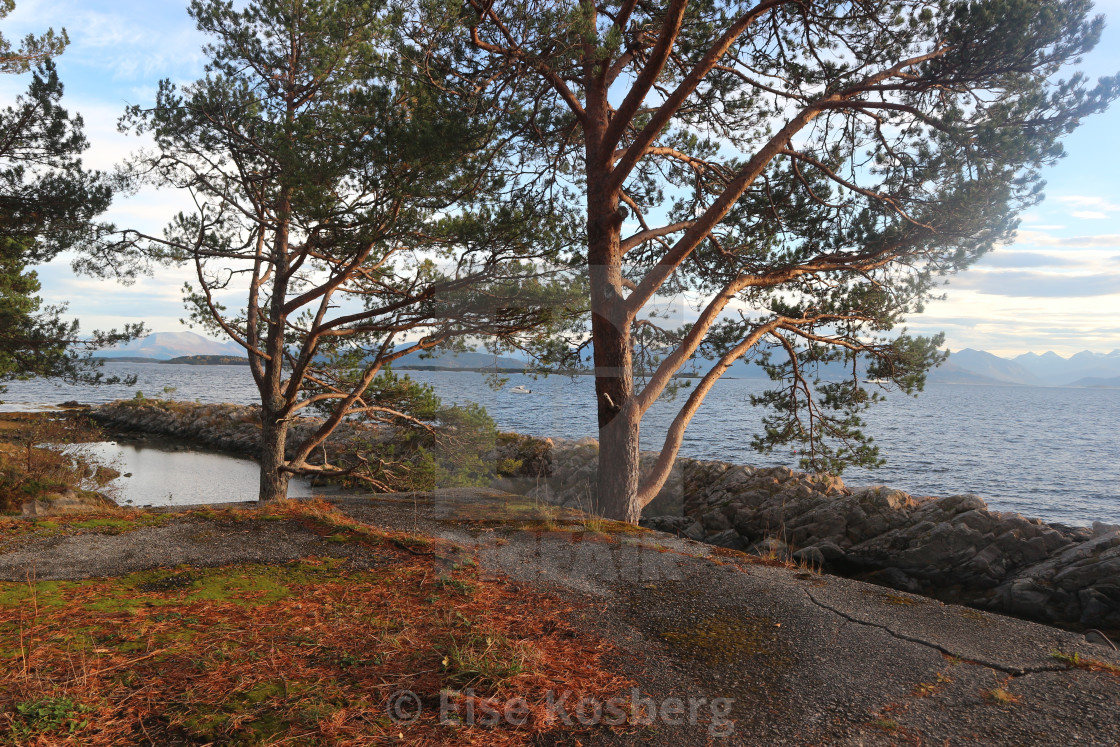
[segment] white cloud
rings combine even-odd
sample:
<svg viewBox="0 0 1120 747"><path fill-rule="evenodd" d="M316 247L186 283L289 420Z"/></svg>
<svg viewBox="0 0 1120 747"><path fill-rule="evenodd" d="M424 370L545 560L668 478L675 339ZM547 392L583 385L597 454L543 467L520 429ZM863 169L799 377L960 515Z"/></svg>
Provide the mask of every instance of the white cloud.
<svg viewBox="0 0 1120 747"><path fill-rule="evenodd" d="M999 249L984 256L979 263L979 267L1010 267L1075 266L1082 264L1078 260L1070 256L1039 252L1016 251Z"/></svg>
<svg viewBox="0 0 1120 747"><path fill-rule="evenodd" d="M1041 246L1087 248L1098 247L1105 247L1109 248L1120 247L1120 234L1102 234L1068 237L1061 237L1040 231L1030 230L1019 230L1016 235L1015 245L1022 244Z"/></svg>
<svg viewBox="0 0 1120 747"><path fill-rule="evenodd" d="M1034 298L1072 298L1120 295L1120 273L1099 274L1044 272L1021 270L994 270L986 272L967 272L953 279L951 285L961 288L967 288L988 295Z"/></svg>
<svg viewBox="0 0 1120 747"><path fill-rule="evenodd" d="M929 303L926 313L909 318L906 326L921 335L944 331L951 350L971 347L1005 355L1052 350L1067 356L1085 349L1104 351L1120 348L1120 325L1116 313L1102 323L1101 309L1120 309L1120 294L1090 298L1029 298L991 295L950 285L946 300Z"/></svg>
<svg viewBox="0 0 1120 747"><path fill-rule="evenodd" d="M1054 199L1059 202L1077 207L1094 209L1098 211L1109 212L1115 212L1120 211L1120 205L1112 202L1106 198L1098 196L1072 195L1056 196Z"/></svg>
<svg viewBox="0 0 1120 747"><path fill-rule="evenodd" d="M1028 224L1028 230L1060 230L1066 227L1062 225L1050 224L1040 224L1039 222L1046 219L1036 213L1023 213L1018 216L1021 223Z"/></svg>
<svg viewBox="0 0 1120 747"><path fill-rule="evenodd" d="M16 11L6 21L5 33L17 37L30 33L42 33L48 27L67 30L71 43L62 58L68 66L76 64L110 72L113 79L126 80L168 76L185 69L201 69L203 37L185 12L185 2L175 4L136 0L115 0L111 2L92 0L18 0Z"/></svg>

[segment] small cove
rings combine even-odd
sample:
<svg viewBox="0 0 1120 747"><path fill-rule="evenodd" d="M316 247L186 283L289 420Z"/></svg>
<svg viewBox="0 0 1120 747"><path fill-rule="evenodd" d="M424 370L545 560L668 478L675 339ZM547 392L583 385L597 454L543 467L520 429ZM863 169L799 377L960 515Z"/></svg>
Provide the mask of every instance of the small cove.
<svg viewBox="0 0 1120 747"><path fill-rule="evenodd" d="M105 492L122 506L171 506L248 501L258 498L259 465L250 459L153 440L95 442L61 447L65 451L79 451L97 462L120 472L121 476L112 481ZM305 478L292 478L289 485L288 498L303 498L312 496L311 484Z"/></svg>

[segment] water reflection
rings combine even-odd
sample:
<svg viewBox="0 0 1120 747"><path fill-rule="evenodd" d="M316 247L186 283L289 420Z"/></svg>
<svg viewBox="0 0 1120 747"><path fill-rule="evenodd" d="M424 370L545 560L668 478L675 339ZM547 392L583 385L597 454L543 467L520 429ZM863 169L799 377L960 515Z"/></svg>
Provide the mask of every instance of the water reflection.
<svg viewBox="0 0 1120 747"><path fill-rule="evenodd" d="M137 506L173 506L257 500L259 484L259 466L252 460L217 453L183 449L146 443L98 442L67 447L63 450L80 450L83 454L122 473L109 484L108 492L119 504ZM292 498L309 497L312 493L309 481L294 477L290 482L288 496Z"/></svg>

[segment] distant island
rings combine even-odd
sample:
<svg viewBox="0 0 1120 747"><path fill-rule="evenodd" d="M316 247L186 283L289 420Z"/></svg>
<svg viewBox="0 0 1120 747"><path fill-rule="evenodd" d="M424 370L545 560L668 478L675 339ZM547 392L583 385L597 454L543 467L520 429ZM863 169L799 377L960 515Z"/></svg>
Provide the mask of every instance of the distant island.
<svg viewBox="0 0 1120 747"><path fill-rule="evenodd" d="M228 355L188 355L167 359L132 356L106 356L94 358L100 362L113 362L163 364L211 365L248 365L248 358Z"/></svg>
<svg viewBox="0 0 1120 747"><path fill-rule="evenodd" d="M159 361L160 363L171 364L202 365L248 365L250 360L246 357L242 357L227 355L189 355Z"/></svg>

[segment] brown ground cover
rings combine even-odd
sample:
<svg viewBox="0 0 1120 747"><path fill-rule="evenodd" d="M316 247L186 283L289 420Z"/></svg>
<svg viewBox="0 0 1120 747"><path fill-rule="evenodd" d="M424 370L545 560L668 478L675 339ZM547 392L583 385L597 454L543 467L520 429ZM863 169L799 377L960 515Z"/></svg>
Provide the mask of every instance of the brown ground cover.
<svg viewBox="0 0 1120 747"><path fill-rule="evenodd" d="M212 519L216 531L231 521L297 520L321 537L324 548L346 546L348 557L308 557L291 563L155 569L113 578L0 583L0 743L27 745L208 744L473 744L496 745L531 744L546 733L573 728L552 718L547 693L564 689L602 701L628 692L631 682L603 667L611 646L570 627L570 607L557 597L480 573L473 560L450 543L369 527L324 504L279 505L251 511L202 511L194 515ZM128 531L161 518L124 512L102 517L56 517L40 522L3 521L0 532L55 533ZM439 718L441 701L462 715L473 709L476 723L457 725ZM490 705L501 706L518 696L502 718L484 717ZM420 716L407 724L389 717L393 707L409 721L419 704Z"/></svg>
<svg viewBox="0 0 1120 747"><path fill-rule="evenodd" d="M81 411L53 411L45 413L0 413L0 513L18 513L26 501L43 498L70 490L76 493L93 492L118 475L111 468L88 458L80 452L65 454L43 447L47 444L80 444L104 439L101 430Z"/></svg>

